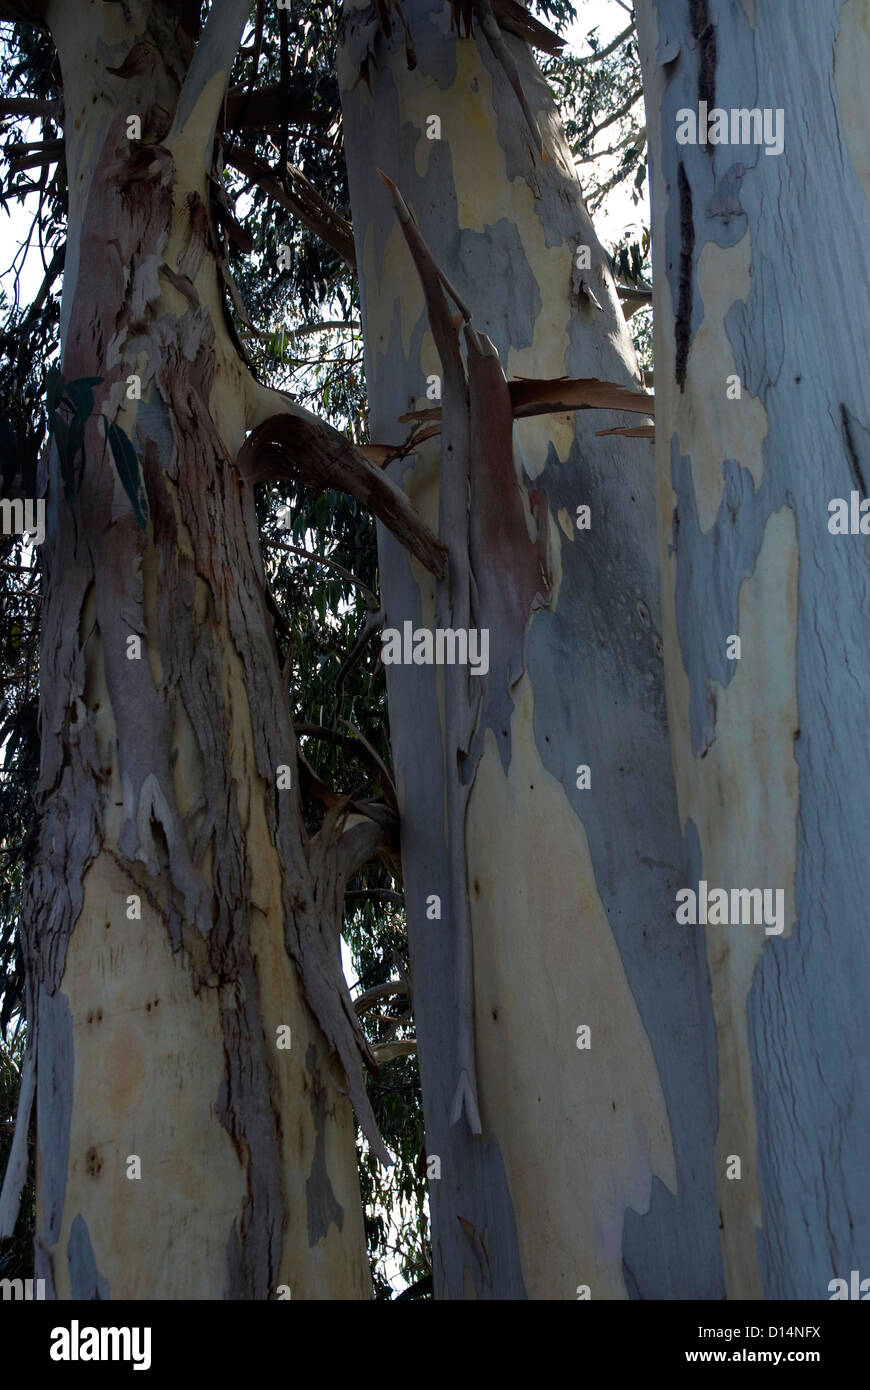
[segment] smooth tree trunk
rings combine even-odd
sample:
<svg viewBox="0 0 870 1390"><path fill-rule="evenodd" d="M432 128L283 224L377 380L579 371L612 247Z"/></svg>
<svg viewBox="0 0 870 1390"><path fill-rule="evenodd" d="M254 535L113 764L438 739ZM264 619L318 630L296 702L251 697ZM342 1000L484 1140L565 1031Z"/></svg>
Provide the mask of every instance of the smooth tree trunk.
<svg viewBox="0 0 870 1390"><path fill-rule="evenodd" d="M685 874L665 718L652 450L645 440L595 436L599 429L637 423L638 418L601 410L539 415L504 426L504 383L485 334L509 378L589 377L639 388L639 372L602 247L588 217L549 92L527 46L475 7L475 36L457 35L442 0L405 0L414 64L397 18L386 35L371 4L349 0L344 9L339 65L374 441L399 444L411 428L398 417L433 406L434 377L444 378L442 432L389 470L449 548L453 588L445 595L383 532L380 537L381 586L388 627L433 627L464 609L456 574L470 572L464 621L490 632L488 674L462 677L473 721L454 723L455 668L392 664L387 667L391 733L402 811L402 848L429 1163L436 1298L722 1298L724 1291L713 1164L716 1057L706 957L699 936L674 928L674 895ZM471 402L443 320L435 327L409 247L419 233L473 319L464 347ZM417 222L409 225L379 179L378 168L392 179ZM469 457L470 483L450 470L462 449ZM591 529L578 529L578 507L591 507Z"/></svg>
<svg viewBox="0 0 870 1390"><path fill-rule="evenodd" d="M331 832L310 843L300 819L288 694L265 601L252 491L233 463L249 429L269 411L230 334L222 302L210 182L215 122L249 7L239 0L216 6L191 60L192 36L177 25L177 7L156 0L125 5L52 0L46 11L63 73L70 210L62 318L62 367L66 382L99 377L81 454L63 469L54 446L47 483L39 845L30 886L26 928L30 1037L24 1097L36 1090L37 1184L36 1273L57 1298L370 1298L349 1092L361 1090L360 1056L342 994L337 928L342 889ZM106 434L109 422L123 430L134 452L126 489ZM12 1218L27 1126L24 1104L6 1204ZM129 494L142 485L148 530L140 529Z"/></svg>
<svg viewBox="0 0 870 1390"><path fill-rule="evenodd" d="M782 932L743 922L682 928L705 943L710 972L718 1065L716 1173L727 1297L812 1300L844 1295L853 1270L870 1278L870 1096L866 1082L870 1011L867 905L870 898L870 754L866 733L870 654L867 632L867 534L836 534L837 500L858 512L870 477L870 340L868 84L870 30L865 0L798 0L786 7L755 0L640 0L638 16L648 115L653 213L658 503L668 707L681 822L689 854L686 887L767 888L783 891ZM769 153L751 125L733 142L679 143L676 133L702 104L714 112L737 110L769 112Z"/></svg>

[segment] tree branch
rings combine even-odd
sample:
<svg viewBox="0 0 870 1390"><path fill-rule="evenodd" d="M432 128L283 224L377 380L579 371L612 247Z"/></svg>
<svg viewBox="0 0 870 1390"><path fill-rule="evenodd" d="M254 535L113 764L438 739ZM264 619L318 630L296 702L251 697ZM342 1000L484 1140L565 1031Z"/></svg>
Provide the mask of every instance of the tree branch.
<svg viewBox="0 0 870 1390"><path fill-rule="evenodd" d="M247 482L254 483L280 479L297 481L319 493L330 487L349 493L368 508L429 571L440 579L446 572L447 550L418 516L404 492L343 435L281 393L269 389L251 379L249 383L249 422L253 427L235 462Z"/></svg>
<svg viewBox="0 0 870 1390"><path fill-rule="evenodd" d="M201 143L200 153L206 168L216 125L224 100L231 70L251 10L251 0L222 0L212 5L201 37L197 43L191 63L184 80L170 134L166 143L171 146L187 135L192 115L197 114L196 130L191 137ZM221 75L224 81L214 82Z"/></svg>
<svg viewBox="0 0 870 1390"><path fill-rule="evenodd" d="M10 173L16 174L30 168L45 166L60 162L64 156L64 139L59 139L41 143L36 147L26 150L20 155L16 157L10 153L8 160Z"/></svg>
<svg viewBox="0 0 870 1390"><path fill-rule="evenodd" d="M383 781L385 798L393 810L398 810L395 787L391 773L379 756L366 741L323 726L309 723L294 724L295 733L300 737L306 736L329 742L342 749L351 757L369 764ZM400 895L396 895L398 901L403 901ZM379 892L388 890L365 890Z"/></svg>
<svg viewBox="0 0 870 1390"><path fill-rule="evenodd" d="M604 49L598 50L591 54L579 57L579 62L584 65L593 64L603 59L608 56L613 52L634 32L635 26L634 21L628 25L624 31L620 34L609 44Z"/></svg>
<svg viewBox="0 0 870 1390"><path fill-rule="evenodd" d="M598 125L593 127L587 137L587 141L591 141L599 134L620 119L629 114L632 109L643 96L643 90L638 87L624 104Z"/></svg>
<svg viewBox="0 0 870 1390"><path fill-rule="evenodd" d="M371 1044L372 1051L379 1067L389 1062L401 1057L416 1055L417 1051L417 1041L410 1040L392 1042L381 1044Z"/></svg>
<svg viewBox="0 0 870 1390"><path fill-rule="evenodd" d="M344 567L332 559L304 549L297 547L285 542L271 541L264 541L264 548L282 550L310 560L316 563L334 570L351 583L358 587L365 596L369 607L378 609L379 603L377 597L369 587Z"/></svg>
<svg viewBox="0 0 870 1390"><path fill-rule="evenodd" d="M46 0L0 0L0 21L25 23L37 25L45 25L45 16Z"/></svg>
<svg viewBox="0 0 870 1390"><path fill-rule="evenodd" d="M240 147L232 146L225 153L225 162L259 187L335 250L352 270L356 269L355 251L352 226L344 217L330 206L302 171L288 164L288 180L293 188L291 192L284 188L277 174L264 162Z"/></svg>
<svg viewBox="0 0 870 1390"><path fill-rule="evenodd" d="M49 265L39 290L29 306L21 327L25 331L35 320L48 296L52 285L64 269L67 246L65 241L55 252Z"/></svg>
<svg viewBox="0 0 870 1390"><path fill-rule="evenodd" d="M283 90L280 84L271 84L249 92L246 88L236 87L230 88L227 94L225 112L225 128L235 130L251 129L259 131L278 130L285 123L299 126L328 125L333 118L331 112L314 110Z"/></svg>
<svg viewBox="0 0 870 1390"><path fill-rule="evenodd" d="M62 116L62 103L58 101L29 98L0 99L0 118L13 117L25 117L30 118L45 117L57 120Z"/></svg>

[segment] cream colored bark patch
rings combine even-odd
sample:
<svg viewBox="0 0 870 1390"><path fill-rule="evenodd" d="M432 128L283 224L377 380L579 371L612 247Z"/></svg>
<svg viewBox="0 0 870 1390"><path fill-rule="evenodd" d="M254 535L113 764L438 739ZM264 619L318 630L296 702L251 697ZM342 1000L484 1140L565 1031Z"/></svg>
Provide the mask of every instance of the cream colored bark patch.
<svg viewBox="0 0 870 1390"><path fill-rule="evenodd" d="M494 1116L516 1216L526 1288L531 1298L574 1299L578 1284L590 1284L593 1299L626 1299L622 1268L622 1234L626 1209L648 1210L653 1173L675 1191L675 1167L666 1106L653 1056L597 887L585 831L562 787L543 766L534 741L532 689L527 676L519 682L512 726L512 761L506 777L491 732L471 792L467 821L470 897L473 929L478 1078L484 1131L488 1133ZM577 1027L591 1027L591 1049L577 1049Z"/></svg>
<svg viewBox="0 0 870 1390"><path fill-rule="evenodd" d="M703 316L691 343L684 392L680 391L675 379L674 310L667 276L657 277L656 289L660 331L656 334L656 426L660 447L669 451L672 434L676 429L681 451L690 455L700 528L704 533L713 527L723 494L722 461L731 458L750 470L757 489L763 477L763 445L767 432L767 415L761 403L740 383L740 399L733 399L738 371L724 319L734 302L747 299L751 288L752 242L748 231L736 246L724 250L711 241L705 244L698 258L696 289L703 306Z"/></svg>
<svg viewBox="0 0 870 1390"><path fill-rule="evenodd" d="M216 990L193 992L188 965L182 954L173 954L164 923L143 898L141 921L127 920L125 905L132 884L103 856L86 875L83 911L69 944L62 988L72 1006L74 1059L69 1168L62 1230L52 1258L59 1299L71 1297L67 1248L72 1222L80 1212L86 1221L99 1273L108 1280L113 1297L149 1299L155 1297L155 1273L161 1271L161 1284L177 1299L225 1296L228 1236L245 1198L244 1176L231 1139L214 1113L222 1081L224 1055ZM126 1178L127 1156L141 1157L142 1180Z"/></svg>
<svg viewBox="0 0 870 1390"><path fill-rule="evenodd" d="M867 92L870 79L870 0L846 0L840 15L840 28L836 44L834 77L839 101L844 136L849 155L866 196L870 199L870 125L867 108Z"/></svg>
<svg viewBox="0 0 870 1390"><path fill-rule="evenodd" d="M691 818L697 829L702 853L701 874L712 887L781 888L785 891L785 930L782 937L766 936L761 926L706 926L706 937L718 1044L719 1124L716 1148L716 1173L723 1224L722 1237L728 1298L757 1299L763 1295L756 1259L756 1233L763 1219L757 1169L757 1137L746 1008L748 995L762 951L776 951L794 923L794 885L797 846L798 768L794 755L794 732L798 728L796 656L798 550L794 514L786 508L770 517L755 570L741 585L739 619L743 656L727 689L716 685L716 739L703 759L692 756L689 723L689 682L682 664L669 662L668 700L682 826ZM678 653L673 600L674 561L669 559L666 566L664 634L666 652ZM742 1175L738 1181L725 1178L726 1157L741 1157ZM674 929L696 932L705 928L686 926Z"/></svg>

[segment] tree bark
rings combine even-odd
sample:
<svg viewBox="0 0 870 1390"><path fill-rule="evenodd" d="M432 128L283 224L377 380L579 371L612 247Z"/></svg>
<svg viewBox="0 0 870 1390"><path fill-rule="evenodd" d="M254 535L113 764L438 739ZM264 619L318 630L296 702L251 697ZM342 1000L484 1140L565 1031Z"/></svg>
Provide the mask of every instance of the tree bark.
<svg viewBox="0 0 870 1390"><path fill-rule="evenodd" d="M80 455L63 461L52 446L47 481L38 852L30 886L26 925L31 1059L35 1055L38 1152L37 1272L57 1298L275 1298L370 1298L349 1091L367 1122L360 1062L367 1053L341 974L337 934L343 883L364 837L341 843L338 819L309 842L301 820L288 692L266 606L252 491L234 462L262 403L224 317L209 188L215 121L249 6L237 0L213 10L188 68L169 4L95 5L53 0L46 12L63 70L71 215L62 311L62 368L66 382L99 377ZM123 430L136 452L125 488L107 438L109 423ZM140 529L131 500L141 482L148 529ZM141 138L127 139L131 115L141 117ZM280 788L280 768L290 769L292 789Z"/></svg>
<svg viewBox="0 0 870 1390"><path fill-rule="evenodd" d="M486 21L487 6L475 6L475 36L458 39L439 0L405 0L417 66L409 71L403 34L383 35L371 4L347 0L338 61L364 324L373 438L394 445L408 432L398 417L428 406L426 379L443 378L442 434L390 469L450 551L447 595L380 530L381 591L388 627L432 626L461 610L459 573L471 596L465 621L490 631L490 671L458 691L474 719L454 723L456 669L388 665L390 721L402 817L402 847L428 1152L441 1159L441 1178L430 1183L436 1298L576 1298L584 1285L593 1298L718 1298L724 1294L713 1169L715 1059L706 960L697 938L674 930L673 896L685 873L665 721L651 448L644 441L596 438L596 430L638 418L604 411L539 415L512 423L502 375L485 333L510 377L594 377L639 388L640 376L605 257L588 217L549 93L525 44ZM458 358L436 278L428 276L429 311L409 247L421 237L473 318ZM375 170L393 179L417 223L398 217ZM591 530L578 530L574 518L580 505L591 506ZM591 790L577 789L579 764L591 768ZM591 1049L577 1046L582 1026L591 1027ZM470 478L455 465L464 450ZM589 246L591 269L575 253Z"/></svg>
<svg viewBox="0 0 870 1390"><path fill-rule="evenodd" d="M801 0L785 9L748 0L642 0L637 9L648 113L653 209L658 504L668 705L681 820L689 854L688 886L767 887L784 892L783 931L768 934L757 925L706 926L718 1059L716 1171L728 1298L825 1299L832 1280L870 1269L870 1206L866 1181L870 1104L863 1060L870 1046L866 906L870 893L866 690L870 681L870 649L865 638L867 539L828 531L829 501L865 495L870 459L870 287L864 258L870 232L867 84L870 32L863 0ZM711 110L766 109L784 119L784 146L677 143L679 114L703 103ZM729 1154L743 1160L740 1181L725 1176ZM728 659L728 638L741 637L741 659Z"/></svg>

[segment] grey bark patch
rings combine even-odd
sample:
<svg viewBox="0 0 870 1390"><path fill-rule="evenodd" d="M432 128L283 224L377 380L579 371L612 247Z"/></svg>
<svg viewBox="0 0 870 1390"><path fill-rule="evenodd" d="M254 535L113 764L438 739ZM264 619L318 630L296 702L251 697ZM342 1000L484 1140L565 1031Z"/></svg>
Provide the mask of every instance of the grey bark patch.
<svg viewBox="0 0 870 1390"><path fill-rule="evenodd" d="M312 1043L306 1051L306 1067L312 1079L312 1093L311 1106L315 1132L315 1150L309 1175L306 1182L306 1193L309 1246L313 1246L327 1235L331 1224L335 1224L338 1230L342 1231L344 1220L344 1210L335 1196L327 1169L325 1150L326 1122L326 1098L317 1076L317 1051Z"/></svg>
<svg viewBox="0 0 870 1390"><path fill-rule="evenodd" d="M738 240L742 237L745 226L745 213L740 202L740 188L746 173L745 163L737 162L729 168L717 184L713 195L707 204L706 213L709 218L719 218L730 228L731 219L736 218L744 219Z"/></svg>
<svg viewBox="0 0 870 1390"><path fill-rule="evenodd" d="M671 441L671 470L680 522L676 591L677 628L683 662L690 685L690 722L693 752L701 755L716 738L715 715L711 682L727 687L738 668L736 661L726 658L726 637L738 633L740 584L753 572L771 511L769 474L756 494L751 473L731 459L723 460L723 495L714 525L707 534L700 531L690 459L680 455L676 436Z"/></svg>
<svg viewBox="0 0 870 1390"><path fill-rule="evenodd" d="M540 292L527 258L517 226L503 217L486 227L484 234L463 229L460 239L459 256L462 278L457 288L464 297L469 296L475 314L487 302L498 311L490 318L487 331L494 343L508 343L518 349L530 346L533 340L533 327L541 308ZM510 296L503 295L503 285L506 278L512 287Z"/></svg>
<svg viewBox="0 0 870 1390"><path fill-rule="evenodd" d="M79 1212L72 1223L67 1249L72 1299L105 1301L111 1298L109 1281L100 1276L93 1250L87 1225L83 1216Z"/></svg>
<svg viewBox="0 0 870 1390"><path fill-rule="evenodd" d="M59 1240L62 1223L69 1162L70 1130L73 1100L74 1050L72 1017L67 997L59 992L50 996L44 986L40 986L38 1004L37 1103L37 1133L40 1153L42 1222L42 1240L49 1248Z"/></svg>

